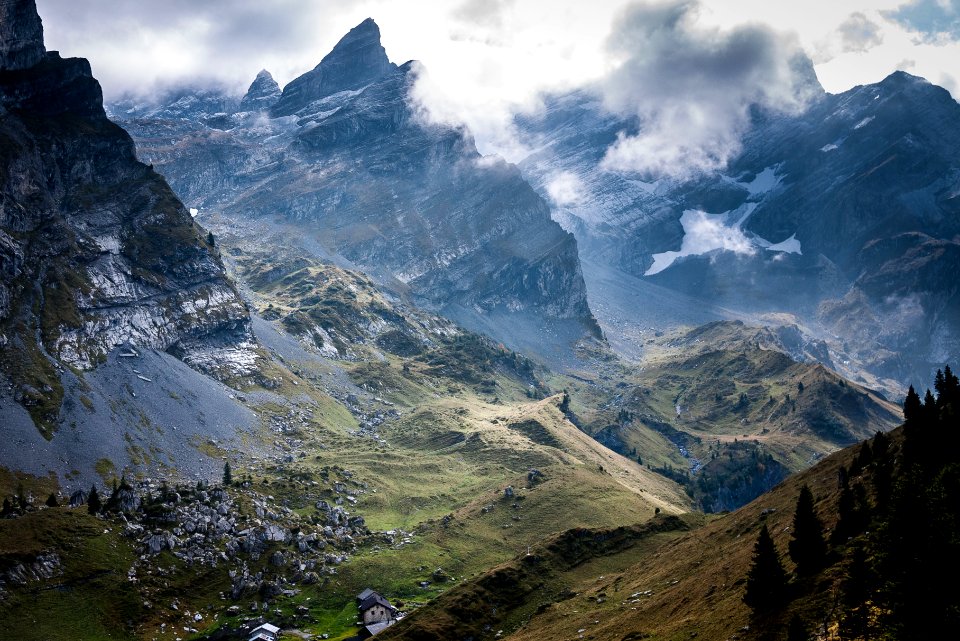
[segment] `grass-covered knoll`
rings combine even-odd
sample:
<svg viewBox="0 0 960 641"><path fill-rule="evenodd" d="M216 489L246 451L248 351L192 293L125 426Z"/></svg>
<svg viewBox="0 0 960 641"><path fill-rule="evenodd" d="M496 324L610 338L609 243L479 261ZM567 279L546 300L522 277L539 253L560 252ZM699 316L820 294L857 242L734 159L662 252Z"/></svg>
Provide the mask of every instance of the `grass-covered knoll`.
<svg viewBox="0 0 960 641"><path fill-rule="evenodd" d="M6 638L27 639L74 640L111 638L132 639L147 615L137 592L129 587L126 575L136 556L128 541L120 536L120 529L116 524L103 522L81 510L59 507L29 513L14 519L0 519L0 576L22 563L30 567L41 554L53 552L56 556L52 576L29 581L25 586L7 584L0 605L0 614Z"/></svg>

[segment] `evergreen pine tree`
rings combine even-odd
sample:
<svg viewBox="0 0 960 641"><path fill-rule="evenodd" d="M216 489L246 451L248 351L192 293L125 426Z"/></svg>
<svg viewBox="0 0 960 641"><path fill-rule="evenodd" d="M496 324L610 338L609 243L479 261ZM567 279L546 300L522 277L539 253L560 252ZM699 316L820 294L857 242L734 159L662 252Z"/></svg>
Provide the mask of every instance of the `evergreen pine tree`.
<svg viewBox="0 0 960 641"><path fill-rule="evenodd" d="M769 610L783 601L786 592L787 576L765 523L761 528L754 549L752 566L748 573L746 584L746 591L742 600L757 613Z"/></svg>
<svg viewBox="0 0 960 641"><path fill-rule="evenodd" d="M891 497L893 485L893 458L890 451L890 441L889 436L882 432L877 432L872 441L872 448L874 463L870 479L874 489L878 511L883 512L888 508Z"/></svg>
<svg viewBox="0 0 960 641"><path fill-rule="evenodd" d="M48 497L45 503L47 507L57 507L59 504L55 493L51 493Z"/></svg>
<svg viewBox="0 0 960 641"><path fill-rule="evenodd" d="M102 508L102 504L95 485L92 486L87 499L88 511L90 514L94 515L100 512Z"/></svg>
<svg viewBox="0 0 960 641"><path fill-rule="evenodd" d="M806 625L801 617L795 613L791 618L788 624L787 633L787 641L809 641L809 634Z"/></svg>
<svg viewBox="0 0 960 641"><path fill-rule="evenodd" d="M822 566L826 555L826 546L823 534L823 526L815 512L813 496L808 486L804 485L801 489L798 499L793 524L792 539L789 544L789 552L791 559L797 564L797 574L802 575L811 575Z"/></svg>
<svg viewBox="0 0 960 641"><path fill-rule="evenodd" d="M924 397L923 410L924 422L929 424L935 422L939 415L939 409L935 398L931 391L928 388Z"/></svg>
<svg viewBox="0 0 960 641"><path fill-rule="evenodd" d="M13 513L13 507L9 499L10 498L5 497L2 504L2 510L0 510L0 516L7 516Z"/></svg>
<svg viewBox="0 0 960 641"><path fill-rule="evenodd" d="M231 468L229 462L225 462L223 470L223 486L230 486L232 483L232 473Z"/></svg>
<svg viewBox="0 0 960 641"><path fill-rule="evenodd" d="M869 632L871 591L872 579L868 565L864 548L858 545L854 548L847 572L847 576L842 586L842 595L841 599L842 611L839 630L841 639L855 639L866 638Z"/></svg>
<svg viewBox="0 0 960 641"><path fill-rule="evenodd" d="M923 410L923 406L920 398L912 385L911 385L908 390L903 406L903 411L904 417L907 422L911 422L921 420Z"/></svg>

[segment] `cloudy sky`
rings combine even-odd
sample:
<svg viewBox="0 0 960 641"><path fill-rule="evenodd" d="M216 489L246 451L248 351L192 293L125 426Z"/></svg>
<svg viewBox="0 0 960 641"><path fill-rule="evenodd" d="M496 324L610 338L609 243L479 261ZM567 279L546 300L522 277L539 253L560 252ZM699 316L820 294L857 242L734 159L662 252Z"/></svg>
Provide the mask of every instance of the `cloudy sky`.
<svg viewBox="0 0 960 641"><path fill-rule="evenodd" d="M708 168L722 163L733 149L746 104L758 102L787 111L803 108L805 85L796 65L798 51L813 61L819 81L831 93L878 80L901 68L960 94L960 0L665 0L660 2L620 0L168 0L161 3L137 0L37 0L49 49L88 58L109 99L125 92L147 92L179 82L215 81L242 90L262 67L271 71L281 85L315 66L343 34L369 15L380 25L384 45L393 62L420 59L428 72L417 89L432 119L467 122L483 150L514 159L523 154L509 128L511 112L536 108L539 91L591 84L600 88L610 109L637 114L652 124L642 138L620 140L605 160L611 168L653 169L680 156L687 166Z"/></svg>

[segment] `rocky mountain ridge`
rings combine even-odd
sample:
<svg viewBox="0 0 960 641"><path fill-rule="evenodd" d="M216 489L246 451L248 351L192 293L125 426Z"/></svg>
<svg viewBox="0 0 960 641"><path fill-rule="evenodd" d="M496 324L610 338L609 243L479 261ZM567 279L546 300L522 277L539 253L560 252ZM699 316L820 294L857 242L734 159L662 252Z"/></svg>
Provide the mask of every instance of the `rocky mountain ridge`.
<svg viewBox="0 0 960 641"><path fill-rule="evenodd" d="M549 207L525 182L517 169L501 160L480 157L467 130L425 123L408 95L420 67L413 61L397 67L386 58L375 22L367 20L346 35L315 69L288 84L277 102L268 108L273 94L254 111L211 111L212 102L194 101L197 109L187 115L178 109L182 102L165 105L116 104L110 111L136 138L140 154L167 177L179 195L192 206L238 218L264 218L298 226L304 231L304 244L317 255L369 273L384 286L473 329L479 329L517 346L535 345L549 325L563 342L600 334L589 310L574 238L550 219ZM242 104L253 107L252 96L260 91L256 82Z"/></svg>

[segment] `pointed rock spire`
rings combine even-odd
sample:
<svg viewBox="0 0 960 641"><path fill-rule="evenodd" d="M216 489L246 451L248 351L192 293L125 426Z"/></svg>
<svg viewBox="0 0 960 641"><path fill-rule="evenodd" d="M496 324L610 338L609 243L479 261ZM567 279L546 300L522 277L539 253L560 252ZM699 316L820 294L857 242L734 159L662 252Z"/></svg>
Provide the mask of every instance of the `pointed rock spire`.
<svg viewBox="0 0 960 641"><path fill-rule="evenodd" d="M270 109L278 100L281 94L281 90L278 84L268 70L264 69L259 72L241 101L239 108L241 112L258 111Z"/></svg>
<svg viewBox="0 0 960 641"><path fill-rule="evenodd" d="M35 0L0 0L0 70L17 70L30 68L40 62L45 54L42 23L36 8Z"/></svg>
<svg viewBox="0 0 960 641"><path fill-rule="evenodd" d="M396 70L396 66L390 62L380 40L380 31L375 21L369 17L348 32L314 69L290 82L284 89L280 100L274 108L272 113L279 116L293 114L313 101L340 91L356 89L375 81Z"/></svg>

